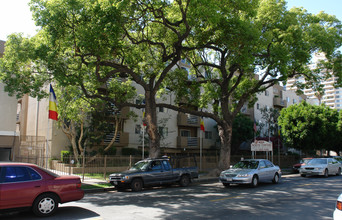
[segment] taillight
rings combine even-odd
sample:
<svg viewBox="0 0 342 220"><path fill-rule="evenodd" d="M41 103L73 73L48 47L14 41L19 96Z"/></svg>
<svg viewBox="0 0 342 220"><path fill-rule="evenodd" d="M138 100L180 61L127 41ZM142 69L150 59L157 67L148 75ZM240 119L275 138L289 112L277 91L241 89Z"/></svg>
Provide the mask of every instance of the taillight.
<svg viewBox="0 0 342 220"><path fill-rule="evenodd" d="M76 186L76 188L81 188L82 183L81 185L81 183L77 183Z"/></svg>
<svg viewBox="0 0 342 220"><path fill-rule="evenodd" d="M337 209L342 211L342 202L338 201L337 200L336 207Z"/></svg>

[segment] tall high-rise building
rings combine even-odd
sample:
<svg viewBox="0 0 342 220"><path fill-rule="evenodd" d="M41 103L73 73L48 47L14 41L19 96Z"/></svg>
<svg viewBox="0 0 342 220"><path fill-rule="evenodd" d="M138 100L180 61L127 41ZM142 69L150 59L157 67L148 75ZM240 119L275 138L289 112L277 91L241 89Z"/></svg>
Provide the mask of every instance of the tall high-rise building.
<svg viewBox="0 0 342 220"><path fill-rule="evenodd" d="M307 97L310 103L313 103L318 105L320 104L324 104L334 109L342 109L342 88L335 88L334 85L337 79L337 77L333 76L328 79L321 82L323 86L323 90L324 92L322 94L316 91L312 88L307 88L303 90L304 93ZM286 90L297 90L297 87L295 85L296 82L306 83L304 77L300 77L298 78L293 78L288 80L286 86ZM310 67L314 68L320 60L325 59L325 58L324 54L320 53L321 54L316 54L313 58L312 62L310 65Z"/></svg>

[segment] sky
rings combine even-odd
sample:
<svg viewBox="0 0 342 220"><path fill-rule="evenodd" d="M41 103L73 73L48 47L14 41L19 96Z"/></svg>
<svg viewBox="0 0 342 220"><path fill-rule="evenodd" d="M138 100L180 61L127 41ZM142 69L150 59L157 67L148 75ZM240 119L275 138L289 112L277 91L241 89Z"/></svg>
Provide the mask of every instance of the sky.
<svg viewBox="0 0 342 220"><path fill-rule="evenodd" d="M0 39L6 41L8 35L12 33L23 33L24 37L34 36L36 32L37 28L33 20L28 4L30 0L0 0ZM321 11L324 11L329 14L334 15L340 20L342 20L342 5L341 0L287 0L289 9L294 6L299 7L304 7L307 11L311 13L316 14Z"/></svg>

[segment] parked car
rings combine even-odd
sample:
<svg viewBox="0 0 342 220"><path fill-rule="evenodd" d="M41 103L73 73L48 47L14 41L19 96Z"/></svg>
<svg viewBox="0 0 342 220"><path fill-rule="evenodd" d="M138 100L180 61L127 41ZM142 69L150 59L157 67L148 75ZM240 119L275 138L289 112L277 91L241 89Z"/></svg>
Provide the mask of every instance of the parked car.
<svg viewBox="0 0 342 220"><path fill-rule="evenodd" d="M308 175L321 175L325 177L328 177L328 175L341 175L342 164L340 163L336 160L332 158L315 158L311 160L306 164L307 165L302 166L299 170L301 176L304 177Z"/></svg>
<svg viewBox="0 0 342 220"><path fill-rule="evenodd" d="M336 205L333 215L333 219L336 220L342 220L342 195L341 193L337 199L336 204Z"/></svg>
<svg viewBox="0 0 342 220"><path fill-rule="evenodd" d="M174 164L170 164L170 159L166 157L167 158L150 158L142 160L138 162L132 167L128 170L120 173L114 173L109 176L110 183L118 189L123 188L130 188L134 191L140 191L146 186L154 186L166 184L170 184L177 183L182 186L188 186L191 181L195 178L198 178L198 167L190 167L174 168Z"/></svg>
<svg viewBox="0 0 342 220"><path fill-rule="evenodd" d="M27 163L5 162L0 162L0 210L4 210L18 208L25 208L30 207L34 213L39 216L48 216L53 214L58 207L58 204L82 199L84 195L84 192L81 188L81 182L79 177L73 176L60 176L36 165Z"/></svg>
<svg viewBox="0 0 342 220"><path fill-rule="evenodd" d="M339 162L342 163L342 156L334 156L331 158L333 158Z"/></svg>
<svg viewBox="0 0 342 220"><path fill-rule="evenodd" d="M302 158L299 162L299 163L293 165L293 172L297 173L299 172L299 168L304 165L305 165L312 159L314 158Z"/></svg>
<svg viewBox="0 0 342 220"><path fill-rule="evenodd" d="M247 159L239 162L229 169L221 172L219 179L225 187L231 184L249 184L255 188L259 182L266 182L271 181L276 184L278 183L281 177L281 169L268 160L264 159Z"/></svg>

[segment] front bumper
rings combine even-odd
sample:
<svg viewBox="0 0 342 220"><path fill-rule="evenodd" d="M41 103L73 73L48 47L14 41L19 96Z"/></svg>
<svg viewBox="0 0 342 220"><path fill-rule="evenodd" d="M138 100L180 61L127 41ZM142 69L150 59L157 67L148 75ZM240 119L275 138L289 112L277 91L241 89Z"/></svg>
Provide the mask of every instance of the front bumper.
<svg viewBox="0 0 342 220"><path fill-rule="evenodd" d="M309 175L324 175L324 169L320 170L300 170L300 174Z"/></svg>
<svg viewBox="0 0 342 220"><path fill-rule="evenodd" d="M252 181L252 176L242 177L221 177L221 175L219 179L222 183L233 184L250 184Z"/></svg>

